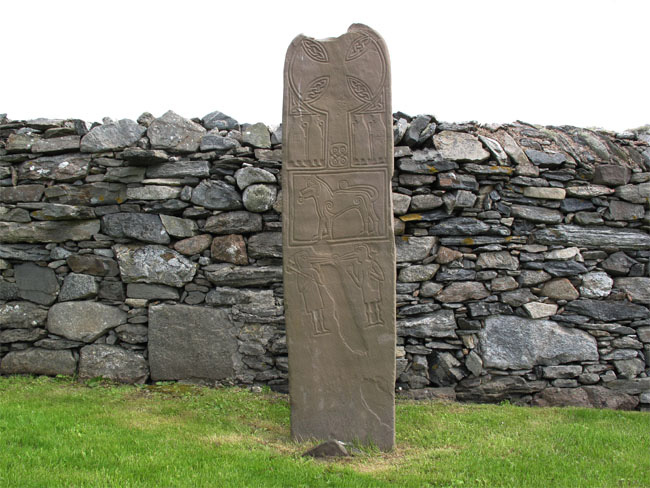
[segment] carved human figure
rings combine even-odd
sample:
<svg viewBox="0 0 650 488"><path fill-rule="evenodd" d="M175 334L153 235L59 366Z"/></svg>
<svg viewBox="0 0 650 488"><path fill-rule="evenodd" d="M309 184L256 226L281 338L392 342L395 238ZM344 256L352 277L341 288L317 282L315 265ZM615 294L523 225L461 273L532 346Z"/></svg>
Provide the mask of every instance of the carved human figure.
<svg viewBox="0 0 650 488"><path fill-rule="evenodd" d="M355 248L355 258L351 269L347 269L348 274L354 282L356 286L360 288L362 299L364 303L364 309L366 320L366 327L369 327L383 324L380 308L381 298L381 286L385 278L384 274L380 266L371 254L369 247L366 245L360 245Z"/></svg>
<svg viewBox="0 0 650 488"><path fill-rule="evenodd" d="M305 309L309 317L314 330L314 335L328 334L330 331L325 326L324 306L323 295L327 293L318 268L318 264L314 262L306 251L301 251L295 257L290 264L290 269L297 274L297 282L299 291L302 297Z"/></svg>

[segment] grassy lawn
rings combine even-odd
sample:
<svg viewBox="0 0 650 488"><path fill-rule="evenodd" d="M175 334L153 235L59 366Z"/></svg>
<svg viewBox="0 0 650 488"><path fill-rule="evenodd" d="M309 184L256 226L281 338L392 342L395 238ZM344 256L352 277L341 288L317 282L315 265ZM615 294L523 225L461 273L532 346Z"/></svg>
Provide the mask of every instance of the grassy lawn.
<svg viewBox="0 0 650 488"><path fill-rule="evenodd" d="M554 409L400 401L397 405L397 448L390 454L367 449L351 459L320 461L300 457L313 443L294 443L289 436L289 409L286 397L269 392L256 393L234 388L214 390L183 385L165 385L142 387L108 385L92 381L84 385L65 378L0 378L0 487L86 486L91 487L179 486L196 487L306 487L329 486L353 487L398 486L403 487L452 486L569 487L650 486L650 413L605 411L572 408Z"/></svg>

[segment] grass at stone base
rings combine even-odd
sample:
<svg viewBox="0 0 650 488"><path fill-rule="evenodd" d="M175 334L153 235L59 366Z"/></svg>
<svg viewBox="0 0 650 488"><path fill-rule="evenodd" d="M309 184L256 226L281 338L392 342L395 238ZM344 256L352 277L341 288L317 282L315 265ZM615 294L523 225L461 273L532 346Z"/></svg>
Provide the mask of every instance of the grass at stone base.
<svg viewBox="0 0 650 488"><path fill-rule="evenodd" d="M0 378L0 487L47 487L52 486L97 487L176 486L199 487L303 487L336 486L347 487L412 486L561 487L650 486L650 413L581 409L539 409L510 406L397 401L397 449L389 454L367 448L357 457L324 462L300 457L313 443L294 443L289 436L289 408L287 398L270 392L254 393L237 388L211 389L176 384L142 387L108 385L102 382L76 383L68 378Z"/></svg>

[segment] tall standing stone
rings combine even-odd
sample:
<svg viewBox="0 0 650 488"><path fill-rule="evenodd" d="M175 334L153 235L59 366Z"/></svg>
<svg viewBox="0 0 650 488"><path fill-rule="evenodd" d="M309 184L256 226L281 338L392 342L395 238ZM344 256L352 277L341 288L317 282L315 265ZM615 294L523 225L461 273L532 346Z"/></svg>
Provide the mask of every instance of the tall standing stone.
<svg viewBox="0 0 650 488"><path fill-rule="evenodd" d="M391 183L393 163L393 145L389 58L384 42L378 34L364 25L353 24L347 33L335 39L317 40L300 35L292 43L287 52L284 75L283 148L284 227L283 232L285 301L290 383L292 435L298 439L318 438L371 443L387 451L394 446L395 320L395 252L392 226Z"/></svg>

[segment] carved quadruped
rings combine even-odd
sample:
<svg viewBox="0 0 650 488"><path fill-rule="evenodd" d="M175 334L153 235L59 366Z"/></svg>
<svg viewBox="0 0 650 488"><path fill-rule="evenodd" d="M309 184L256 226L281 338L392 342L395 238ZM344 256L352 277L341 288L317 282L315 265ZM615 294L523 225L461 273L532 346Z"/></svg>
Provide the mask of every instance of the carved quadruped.
<svg viewBox="0 0 650 488"><path fill-rule="evenodd" d="M394 444L395 319L395 254L392 224L391 182L393 154L389 59L384 42L376 32L364 25L354 24L339 38L319 40L300 35L294 39L287 52L284 75L283 154L283 244L285 304L290 381L292 434L298 439L317 438L370 443L388 451Z"/></svg>

